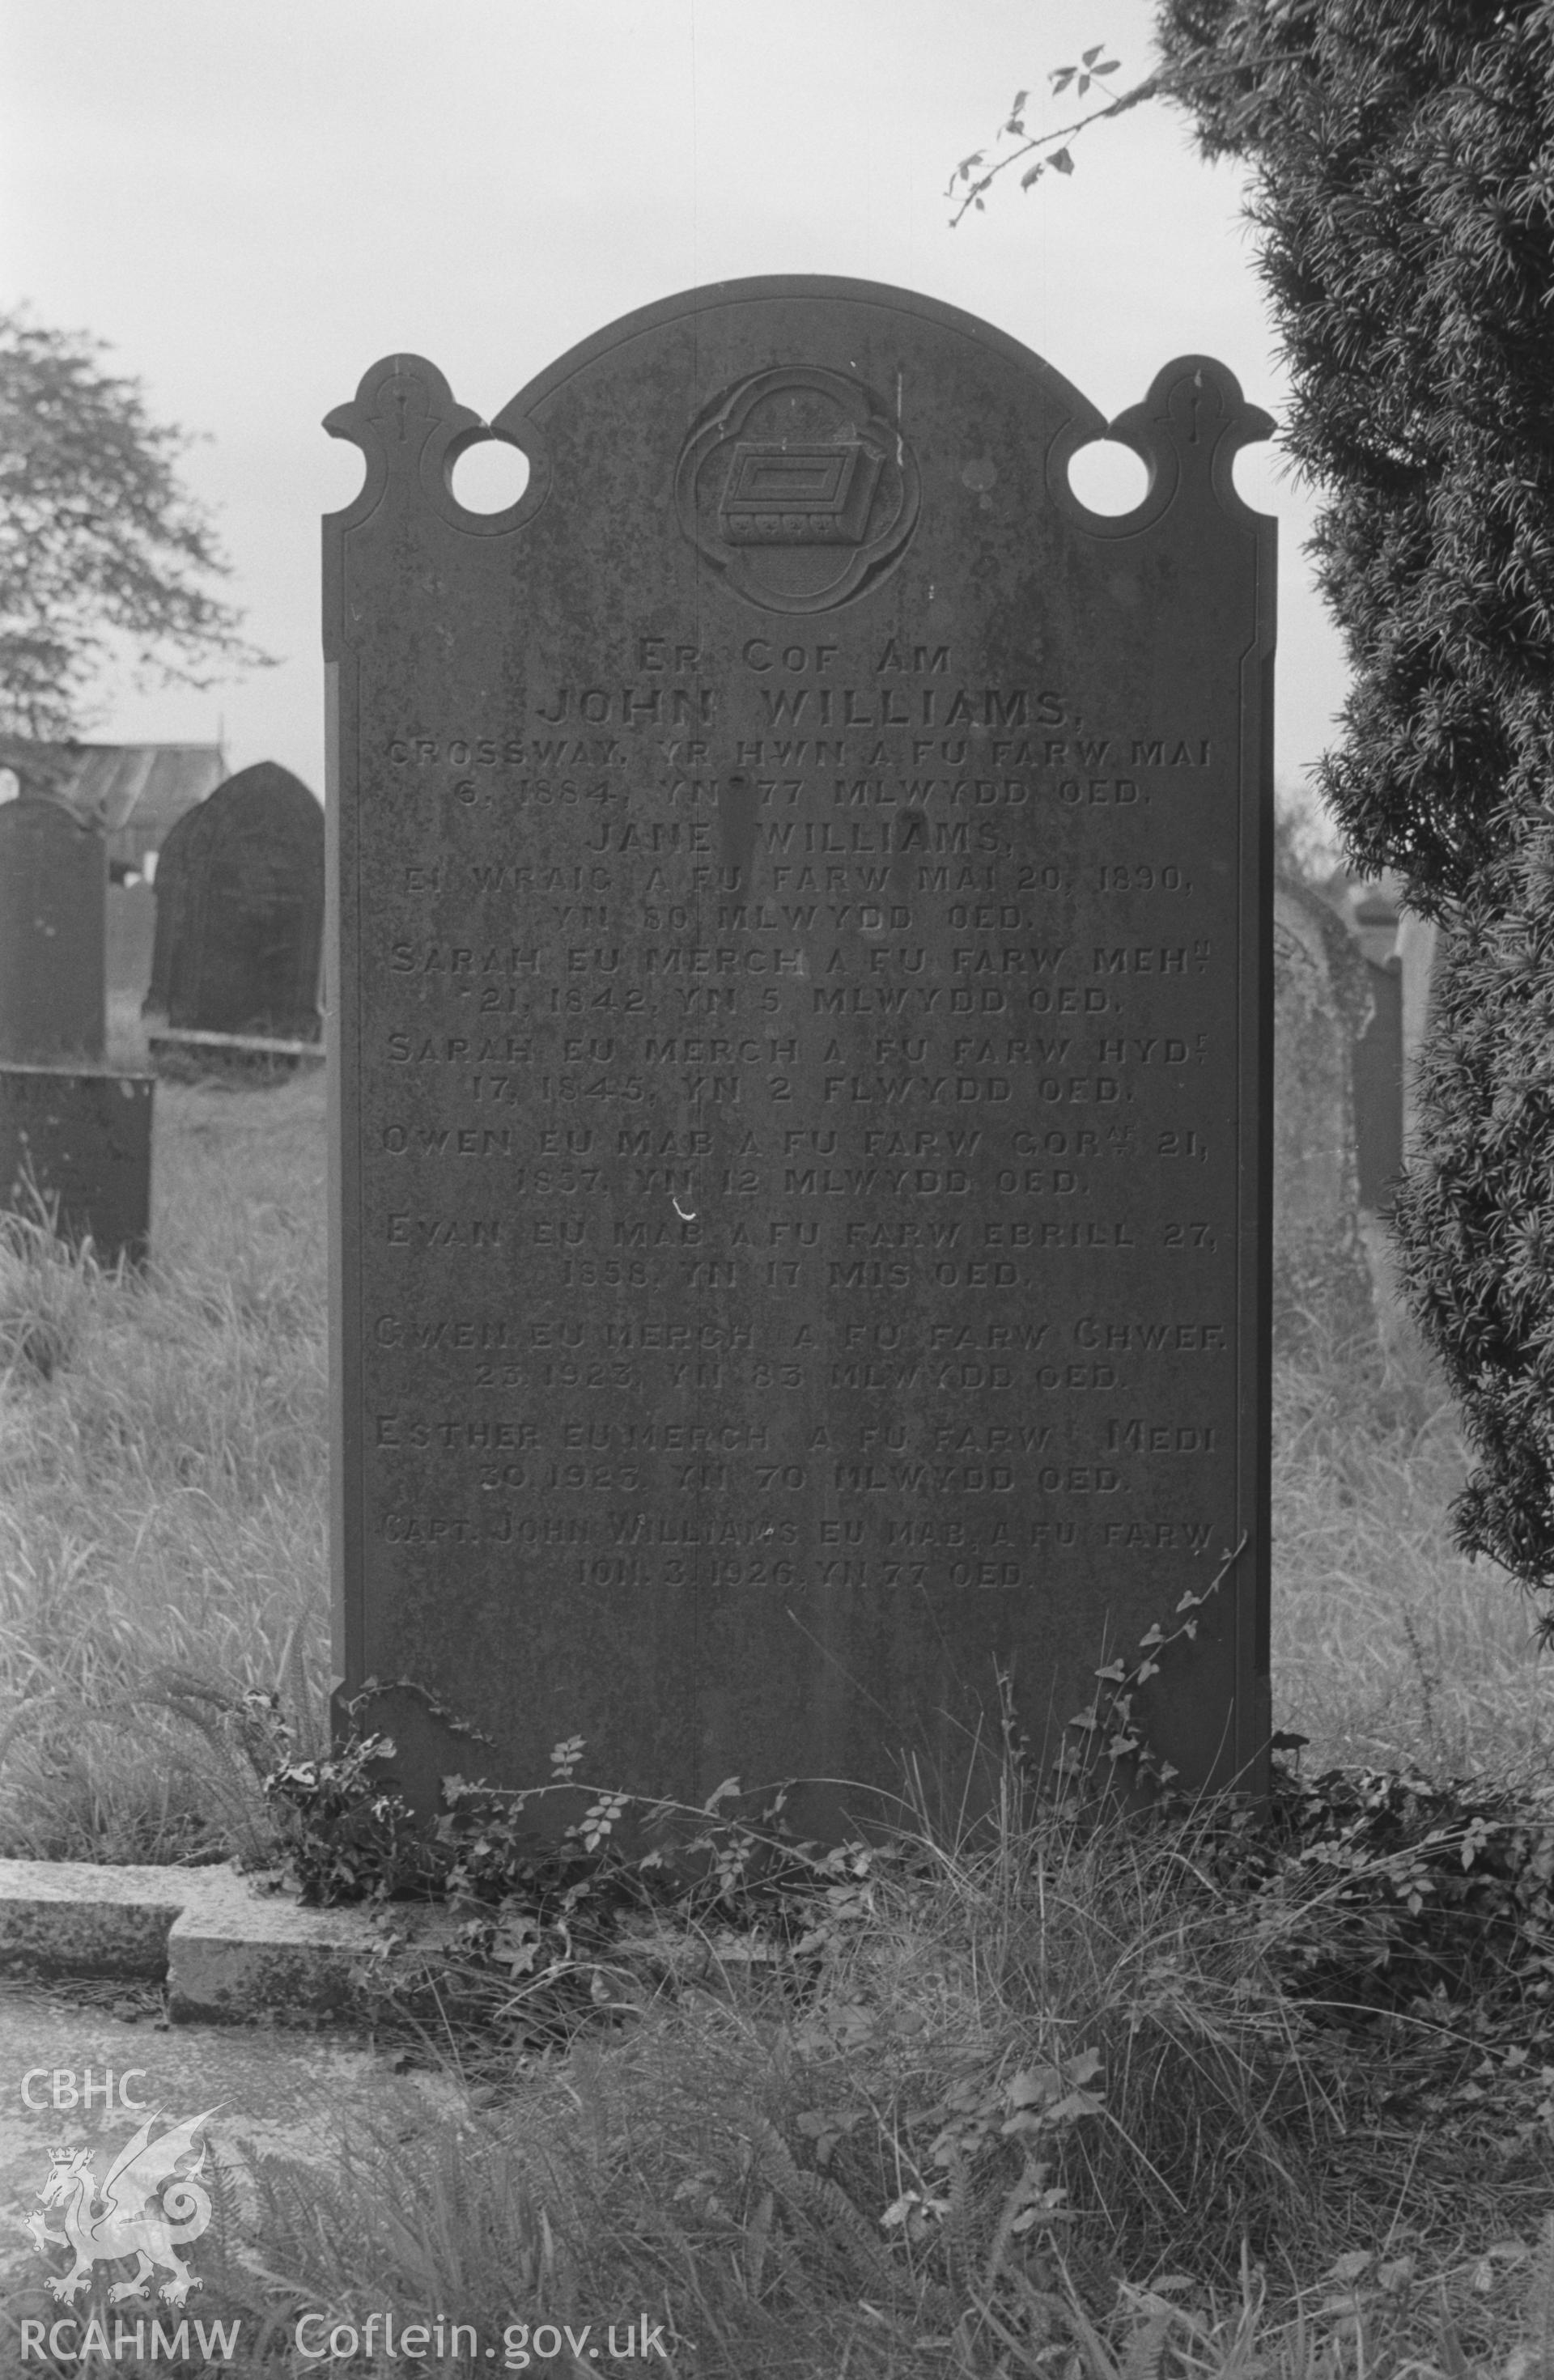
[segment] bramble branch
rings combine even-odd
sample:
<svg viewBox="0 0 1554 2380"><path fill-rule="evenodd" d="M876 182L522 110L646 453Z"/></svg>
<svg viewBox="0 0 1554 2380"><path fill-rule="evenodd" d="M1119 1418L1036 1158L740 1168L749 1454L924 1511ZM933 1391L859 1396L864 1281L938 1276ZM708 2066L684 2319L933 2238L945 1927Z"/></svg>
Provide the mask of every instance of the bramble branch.
<svg viewBox="0 0 1554 2380"><path fill-rule="evenodd" d="M1049 167L1066 176L1074 169L1066 143L1095 123L1120 115L1162 91L1167 78L1157 73L1103 106L1047 133L1020 138L1020 145L1004 153L973 182L972 172L984 164L986 152L979 151L960 163L944 194L953 198L958 182L966 185L949 225L953 229L969 209L983 210L983 195L997 176L1037 151L1054 148L1053 155L1038 159L1022 176L1021 188L1028 188ZM1098 78L1115 71L1117 60L1099 62L1099 48L1087 53L1080 67L1056 69L1050 77L1055 96L1074 82L1080 96ZM1008 117L997 137L1026 136L1022 111L1029 92L1017 91Z"/></svg>

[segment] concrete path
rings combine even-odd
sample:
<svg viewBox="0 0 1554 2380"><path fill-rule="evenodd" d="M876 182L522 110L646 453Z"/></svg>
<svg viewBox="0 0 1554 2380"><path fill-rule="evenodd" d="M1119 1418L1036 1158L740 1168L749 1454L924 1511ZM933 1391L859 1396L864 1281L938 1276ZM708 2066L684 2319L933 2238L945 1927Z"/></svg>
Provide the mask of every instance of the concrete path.
<svg viewBox="0 0 1554 2380"><path fill-rule="evenodd" d="M45 2275L64 2269L63 2247L40 2248L25 2227L38 2208L55 2149L89 2150L99 2183L112 2159L154 2110L175 2124L212 2111L207 2134L221 2165L240 2176L259 2155L307 2167L331 2163L344 2129L356 2125L388 2126L406 2139L463 2108L463 2094L444 2076L395 2072L389 2056L341 2033L301 2033L272 2027L182 2025L159 2030L153 2022L155 1996L127 1985L115 2014L93 1998L72 1998L68 1985L52 1988L0 1982L0 2304L31 2301ZM43 2218L52 2230L63 2221L57 2206Z"/></svg>

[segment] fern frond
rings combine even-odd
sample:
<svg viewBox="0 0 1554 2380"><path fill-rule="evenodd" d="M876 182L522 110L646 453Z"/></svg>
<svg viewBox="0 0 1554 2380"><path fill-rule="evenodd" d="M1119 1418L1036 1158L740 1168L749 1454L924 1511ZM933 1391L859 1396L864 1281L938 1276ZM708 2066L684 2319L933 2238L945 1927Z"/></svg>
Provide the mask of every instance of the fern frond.
<svg viewBox="0 0 1554 2380"><path fill-rule="evenodd" d="M1126 2348L1121 2372L1121 2380L1159 2380L1166 2342L1174 2316L1168 2311L1148 2315L1135 2332Z"/></svg>

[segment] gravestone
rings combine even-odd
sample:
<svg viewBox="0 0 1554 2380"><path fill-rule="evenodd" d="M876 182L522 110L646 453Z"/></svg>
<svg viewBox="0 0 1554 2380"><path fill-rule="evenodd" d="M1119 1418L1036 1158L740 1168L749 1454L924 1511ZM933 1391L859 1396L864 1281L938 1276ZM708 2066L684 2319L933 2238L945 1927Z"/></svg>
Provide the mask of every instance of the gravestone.
<svg viewBox="0 0 1554 2380"><path fill-rule="evenodd" d="M1443 930L1434 922L1405 909L1402 916L1396 946L1402 974L1401 990L1405 1150L1414 1145L1418 1130L1417 1070L1430 1026L1438 964L1444 953Z"/></svg>
<svg viewBox="0 0 1554 2380"><path fill-rule="evenodd" d="M1369 1013L1352 1050L1359 1205L1372 1214L1390 1211L1403 1163L1403 1111L1402 966L1395 955L1381 963L1368 956L1365 960L1369 994Z"/></svg>
<svg viewBox="0 0 1554 2380"><path fill-rule="evenodd" d="M1000 1673L1042 1759L1084 1741L1098 1670L1208 1597L1133 1705L1151 1748L1193 1782L1259 1781L1267 1740L1270 679L1274 528L1236 497L1232 457L1270 427L1217 362L1182 358L1112 428L1046 363L988 324L927 298L841 280L759 280L688 294L625 319L562 359L483 428L420 358L386 358L326 424L367 456L362 494L326 524L325 613L334 749L334 1444L337 1667L396 1738L400 1779L425 1807L444 1771L543 1783L557 1740L583 1736L589 1778L698 1803L730 1774L902 1784L904 1754L950 1803L996 1735ZM1146 458L1149 494L1125 517L1091 515L1069 489L1069 456L1107 433ZM529 484L505 512L467 513L450 490L456 455L488 433L526 450ZM800 1823L841 1824L847 1791L797 1797Z"/></svg>
<svg viewBox="0 0 1554 2380"><path fill-rule="evenodd" d="M1351 910L1354 930L1366 958L1382 965L1395 954L1400 921L1399 908L1387 880L1366 883L1354 896Z"/></svg>
<svg viewBox="0 0 1554 2380"><path fill-rule="evenodd" d="M105 1047L105 911L107 864L103 836L56 802L25 796L0 808L0 1061L101 1060Z"/></svg>
<svg viewBox="0 0 1554 2380"><path fill-rule="evenodd" d="M133 1264L143 1262L149 1248L151 1160L154 1078L149 1075L0 1064L0 1208L39 1220L40 1200L62 1236L76 1242L91 1237L101 1261L112 1265L121 1255Z"/></svg>
<svg viewBox="0 0 1554 2380"><path fill-rule="evenodd" d="M149 984L141 1006L141 1016L166 1024L176 998L181 1014L188 1004L194 942L194 884L204 865L202 852L210 834L209 822L201 817L213 795L184 814L170 829L159 851L151 888L153 903L152 953Z"/></svg>
<svg viewBox="0 0 1554 2380"><path fill-rule="evenodd" d="M1287 1350L1329 1344L1366 1345L1376 1338L1371 1276L1361 1231L1353 1048L1368 1014L1367 964L1336 913L1317 894L1282 880L1274 892L1275 1051L1273 1201L1273 1305L1275 1326Z"/></svg>
<svg viewBox="0 0 1554 2380"><path fill-rule="evenodd" d="M300 780L274 763L262 762L238 772L176 822L160 851L155 877L156 925L151 984L142 1011L174 1028L311 1041L320 1035L318 992L323 901L323 819L320 806Z"/></svg>
<svg viewBox="0 0 1554 2380"><path fill-rule="evenodd" d="M154 886L141 878L129 881L109 882L106 897L106 980L109 992L133 999L140 1007L150 984L154 946L156 907Z"/></svg>

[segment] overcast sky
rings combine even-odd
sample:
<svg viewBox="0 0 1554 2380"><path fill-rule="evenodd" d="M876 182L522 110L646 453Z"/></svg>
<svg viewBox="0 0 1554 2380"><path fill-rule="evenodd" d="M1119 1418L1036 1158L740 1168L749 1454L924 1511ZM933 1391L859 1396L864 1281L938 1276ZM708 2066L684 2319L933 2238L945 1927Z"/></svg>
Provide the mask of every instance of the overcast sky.
<svg viewBox="0 0 1554 2380"><path fill-rule="evenodd" d="M1179 115L1149 105L1076 141L1074 173L1019 194L1013 176L953 233L943 189L956 161L989 140L1020 84L1038 94L1031 124L1069 120L1073 98L1047 105L1048 75L1099 41L1122 64L1111 88L1137 80L1151 58L1144 0L0 0L0 302L111 342L110 368L142 380L154 411L203 434L187 476L215 513L250 635L282 663L201 693L105 687L98 740L214 740L220 722L233 767L273 757L323 790L318 516L355 492L361 459L318 427L381 355L419 350L442 367L460 401L489 416L565 349L629 310L696 284L766 273L836 273L919 290L981 314L1045 356L1110 417L1140 398L1160 364L1185 351L1219 356L1277 419L1286 405L1235 170L1199 162ZM1345 673L1301 552L1312 508L1270 448L1251 448L1236 467L1243 495L1281 520L1278 771L1294 781L1329 742Z"/></svg>

